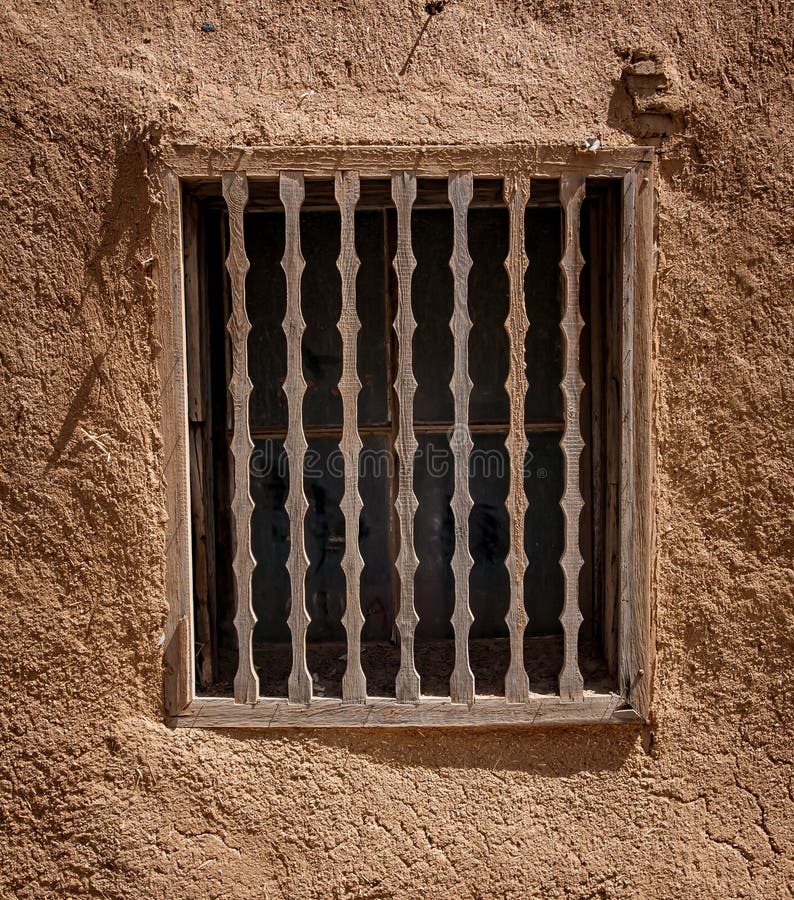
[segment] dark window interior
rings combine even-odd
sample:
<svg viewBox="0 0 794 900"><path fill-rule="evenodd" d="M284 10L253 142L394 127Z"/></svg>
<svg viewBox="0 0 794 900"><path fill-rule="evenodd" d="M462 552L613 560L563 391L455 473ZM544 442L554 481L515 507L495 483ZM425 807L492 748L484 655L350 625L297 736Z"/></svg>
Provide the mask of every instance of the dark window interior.
<svg viewBox="0 0 794 900"><path fill-rule="evenodd" d="M416 520L416 662L425 695L446 695L454 660L452 637L454 528L450 504L454 476L448 436L453 425L452 370L452 216L444 181L420 179L412 219L413 250L418 264L413 275L415 424L418 442L414 486L419 505ZM471 661L479 694L503 694L509 651L505 621L508 605L506 497L509 473L504 447L508 421L507 273L508 217L500 179L477 179L468 224L472 268L469 283L472 460L469 484L474 504L470 520L471 580ZM308 181L301 216L301 247L306 263L301 289L305 333L301 352L307 388L302 420L309 447L303 478L309 509L304 528L309 567L305 593L309 615L308 662L318 696L340 696L345 660L344 520L339 506L345 484L339 447L343 410L337 386L341 372L339 245L340 218L330 181ZM363 501L359 545L365 564L361 581L363 664L370 696L393 696L399 655L394 623L400 588L394 565L399 543L393 471L396 281L391 266L396 247L396 217L387 180L362 181L362 198L355 217L357 251L361 261L356 286L361 329L358 340L359 426L364 446L358 484ZM245 223L246 250L251 265L246 284L249 317L250 424L254 445L249 486L256 506L253 518L255 658L263 696L286 696L290 664L287 490L290 476L283 449L288 424L285 392L286 340L281 324L285 313L284 218L276 182L253 182ZM525 463L527 496L525 602L529 618L524 655L533 691L554 691L562 657L560 615L563 599L562 455L559 445L562 434L561 256L563 223L556 180L534 179L525 221L528 268L524 288L530 326L525 351L528 385L524 412L529 448ZM191 423L194 452L204 460L200 514L208 523L194 556L207 574L196 572L199 633L195 652L209 663L196 669L212 675L197 685L199 693L229 694L236 664L229 495L231 422L226 387L231 363L225 325L229 312L229 290L224 265L228 226L216 184L194 184L185 202L200 234L201 330L199 373L209 400L200 424ZM585 446L580 475L585 507L581 523L582 546L580 659L586 688L612 682L603 650L610 595L606 536L611 527L609 471L618 443L605 424L617 313L616 282L620 195L616 182L590 179L582 214L581 244L585 259L580 300L585 326L579 351L585 386L581 409Z"/></svg>

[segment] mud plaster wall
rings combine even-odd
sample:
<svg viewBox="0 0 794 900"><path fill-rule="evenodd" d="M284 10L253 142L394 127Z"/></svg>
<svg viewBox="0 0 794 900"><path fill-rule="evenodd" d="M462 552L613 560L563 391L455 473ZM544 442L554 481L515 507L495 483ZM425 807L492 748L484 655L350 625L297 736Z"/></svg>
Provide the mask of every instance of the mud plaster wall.
<svg viewBox="0 0 794 900"><path fill-rule="evenodd" d="M405 76L398 75L426 16L417 2L72 2L14 1L0 11L0 244L1 510L0 891L3 896L207 897L784 896L794 876L791 511L792 117L791 7L775 2L495 2L460 0L429 24ZM342 142L573 142L598 134L606 146L643 142L668 129L660 143L654 388L658 475L655 610L658 649L653 726L642 732L598 729L457 734L440 732L242 735L168 730L162 723L159 637L165 616L156 293L151 269L138 265L153 254L148 159L173 141L211 145ZM624 69L637 49L655 51L650 69Z"/></svg>

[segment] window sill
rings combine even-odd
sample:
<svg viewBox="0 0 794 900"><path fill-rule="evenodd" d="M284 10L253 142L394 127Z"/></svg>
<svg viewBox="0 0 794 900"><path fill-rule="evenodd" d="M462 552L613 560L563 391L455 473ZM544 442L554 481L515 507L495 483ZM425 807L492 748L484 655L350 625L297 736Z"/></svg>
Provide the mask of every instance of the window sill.
<svg viewBox="0 0 794 900"><path fill-rule="evenodd" d="M645 720L619 694L585 691L581 702L562 701L559 697L535 694L526 704L507 704L502 697L480 697L472 706L451 703L447 698L425 697L415 703L400 703L390 698L373 698L362 704L347 703L333 698L314 699L308 707L289 703L283 699L262 698L254 705L238 704L231 698L209 697L195 699L184 711L168 719L171 727L263 729L271 728L406 727L516 727L536 726L644 724Z"/></svg>

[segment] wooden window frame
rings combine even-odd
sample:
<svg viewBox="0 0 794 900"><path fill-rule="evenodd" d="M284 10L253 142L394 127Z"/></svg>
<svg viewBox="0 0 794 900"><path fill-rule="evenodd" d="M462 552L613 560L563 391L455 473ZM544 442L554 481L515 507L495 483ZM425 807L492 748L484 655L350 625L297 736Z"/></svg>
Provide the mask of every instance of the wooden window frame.
<svg viewBox="0 0 794 900"><path fill-rule="evenodd" d="M656 265L653 149L633 148L587 152L568 147L544 148L517 144L499 147L401 146L206 149L195 146L176 146L158 158L155 173L162 200L155 214L161 355L163 466L167 514L165 551L168 612L164 648L164 703L167 722L176 727L265 727L506 726L585 724L641 724L649 720L654 660L652 625L651 569L654 541L651 367L654 274ZM250 643L254 616L249 604L238 604L235 623L241 642L234 698L195 696L194 628L185 295L185 236L183 232L183 187L208 181L221 182L230 210L230 228L241 227L246 179L270 179L297 172L306 177L349 180L348 172L363 178L391 178L398 198L401 176L456 180L455 172L504 179L507 203L521 205L521 189L532 178L561 178L561 201L568 220L564 190L576 190L589 178L622 179L623 186L619 386L620 445L618 505L619 541L616 630L617 691L609 693L584 692L569 664L578 629L579 609L566 603L562 618L567 651L558 696L531 694L519 672L506 685L506 697L473 697L465 670L454 677L456 698L420 697L410 679L397 690L398 699L361 699L353 686L346 699L312 698L304 680L290 691L291 701L258 697ZM248 263L233 237L228 268L241 317L232 316L229 328L247 334L248 322L240 305ZM567 240L561 265L569 301L577 296L581 256L577 240ZM507 261L513 292L522 291L523 217L513 214L512 221L521 225L511 237L513 252ZM299 256L284 261L295 328L301 325L299 308L295 307L301 263ZM251 525L246 465L236 493L238 519ZM290 176L281 179L288 226L296 226L299 204L290 206L296 187ZM243 359L232 374L234 403L251 391ZM246 428L235 428L231 453L245 461L251 439ZM235 564L239 583L249 582L253 559L243 546ZM411 276L411 247L395 263L399 280ZM455 274L456 306L467 254L458 248ZM467 610L456 603L453 622L456 631L466 632ZM412 632L410 609L397 623L409 645ZM293 629L305 629L300 604L293 603ZM341 262L344 290L349 290L351 259ZM520 340L523 324L510 318L506 327ZM563 330L575 337L579 325L563 321ZM516 628L511 627L512 641L521 625L521 609L515 609ZM302 491L296 491L295 512L300 514ZM454 209L460 195L459 185L450 195ZM456 516L466 510L462 502L454 507ZM507 378L520 380L523 373L511 372ZM342 451L354 453L354 441Z"/></svg>

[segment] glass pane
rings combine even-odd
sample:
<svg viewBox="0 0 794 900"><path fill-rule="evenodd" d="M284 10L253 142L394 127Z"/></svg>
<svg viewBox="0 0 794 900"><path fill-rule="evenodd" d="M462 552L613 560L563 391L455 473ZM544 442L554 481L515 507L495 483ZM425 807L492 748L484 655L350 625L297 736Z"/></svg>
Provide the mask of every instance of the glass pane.
<svg viewBox="0 0 794 900"><path fill-rule="evenodd" d="M505 382L508 371L508 340L504 325L509 310L509 285L504 263L508 248L508 218L507 209L472 209L469 213L469 251L473 261L469 282L469 309L473 327L469 340L470 376L474 384L470 404L470 422L506 422L509 414Z"/></svg>
<svg viewBox="0 0 794 900"><path fill-rule="evenodd" d="M473 436L474 445L470 467L470 490L474 505L470 518L470 549L474 562L470 580L470 601L474 619L471 631L472 639L507 636L507 627L504 621L509 602L509 583L507 571L504 565L508 547L508 518L505 506L509 481L504 435L478 434Z"/></svg>
<svg viewBox="0 0 794 900"><path fill-rule="evenodd" d="M387 277L385 243L385 221L383 211L357 211L355 215L356 249L361 262L357 278L357 308L361 326L358 341L358 370L362 388L359 397L358 414L360 423L367 425L385 424L389 421L388 408L387 334L390 330L390 321L387 326Z"/></svg>
<svg viewBox="0 0 794 900"><path fill-rule="evenodd" d="M562 252L561 231L561 209L557 207L531 207L526 210L525 221L526 250L529 262L526 280L526 308L530 325L526 342L526 368L529 387L525 407L525 421L562 419L562 395L559 385L562 379L561 292L561 275L559 265Z"/></svg>
<svg viewBox="0 0 794 900"><path fill-rule="evenodd" d="M290 641L290 633L286 624L288 611L290 585L286 565L289 552L289 520L285 508L288 486L288 469L282 440L255 440L250 465L250 489L254 504L252 520L252 551L256 562L252 582L253 607L257 619L254 641Z"/></svg>
<svg viewBox="0 0 794 900"><path fill-rule="evenodd" d="M469 306L473 327L470 339L470 372L474 385L470 408L470 421L475 422L506 422L509 414L505 385L509 364L509 345L504 326L509 311L509 283L504 264L508 249L508 215L506 209L471 209L469 215L469 236L470 254L474 262L469 281ZM559 207L528 207L525 218L527 255L529 262L525 283L526 309L530 325L526 343L526 370L529 386L525 406L526 421L557 419L562 417L562 397L559 386L562 376L562 350L560 326L561 304L559 263L561 254L561 213Z"/></svg>
<svg viewBox="0 0 794 900"><path fill-rule="evenodd" d="M365 563L361 583L361 600L365 623L362 633L362 640L387 640L391 637L394 618L393 589L393 569L390 545L391 502L390 485L393 463L389 437L384 436L366 436L362 438L364 444L359 469L359 491L364 504L359 531L359 547Z"/></svg>
<svg viewBox="0 0 794 900"><path fill-rule="evenodd" d="M525 488L528 504L525 528L525 546L528 562L524 584L526 609L529 617L529 633L533 635L555 634L561 631L559 620L563 602L563 576L559 561L563 553L564 539L564 520L560 504L562 495L564 475L562 451L559 446L562 432L528 434L528 449L525 461Z"/></svg>
<svg viewBox="0 0 794 900"><path fill-rule="evenodd" d="M454 583L450 566L455 540L454 521L450 505L454 486L454 463L446 433L419 435L414 474L414 488L419 504L415 520L414 544L419 562L415 580L415 602L419 620L416 636L419 640L452 637L451 619L454 603Z"/></svg>
<svg viewBox="0 0 794 900"><path fill-rule="evenodd" d="M341 281L336 265L340 243L340 216L336 211L321 212L302 212L300 217L301 249L306 261L301 284L301 306L306 325L302 349L303 372L307 385L303 409L304 425L342 425L342 404L337 385L341 374L342 345L337 326L341 309Z"/></svg>
<svg viewBox="0 0 794 900"><path fill-rule="evenodd" d="M321 642L346 640L341 618L345 607L345 579L340 565L345 543L345 525L340 503L344 488L344 467L336 439L309 439L304 472L304 488L309 504L304 529L306 551L310 564L306 580L306 604L311 620L307 640ZM253 599L257 622L255 637L256 642L289 642L290 636L287 621L290 599L290 582L286 567L289 553L289 523L285 505L289 483L289 474L283 440L256 440L251 466L251 491L255 506L252 524L252 549L257 562L253 578ZM391 631L391 568L388 525L390 517L388 476L390 456L384 437L368 437L364 439L359 488L364 505L360 521L359 546L365 563L361 587L362 606L366 621L363 636L374 639L389 638Z"/></svg>
<svg viewBox="0 0 794 900"><path fill-rule="evenodd" d="M509 604L509 587L508 574L504 564L509 543L508 520L505 504L509 483L509 471L503 435L475 435L471 466L471 491L474 504L470 521L470 548L475 562L470 579L470 598L475 621L472 627L472 638L505 636L508 632L504 620ZM563 547L563 517L559 506L563 484L562 454L559 447L560 433L528 434L528 450L525 460L525 488L528 504L525 526L525 550L529 559L524 582L525 604L529 618L528 633L536 635L556 633L561 629L558 618L562 608L562 573L559 563Z"/></svg>
<svg viewBox="0 0 794 900"><path fill-rule="evenodd" d="M451 209L422 210L417 208L412 215L412 241L417 263L412 282L412 304L417 326L413 341L413 369L418 385L415 397L414 416L416 422L452 422L454 418L453 398L449 385L452 376L454 361L453 337L450 328L454 299L453 279L449 264L453 246L453 226Z"/></svg>
<svg viewBox="0 0 794 900"><path fill-rule="evenodd" d="M248 316L252 326L248 341L249 372L253 387L250 402L250 423L252 427L286 428L288 419L286 398L281 388L286 372L286 340L282 327L286 306L286 288L284 274L280 264L284 251L284 213L255 213L245 216L245 231L246 251L251 263L246 282L246 301Z"/></svg>
<svg viewBox="0 0 794 900"><path fill-rule="evenodd" d="M342 409L338 386L341 370L341 339L337 327L341 306L341 285L336 263L339 253L340 215L335 211L306 211L301 213L301 248L306 261L301 288L301 305L306 326L302 348L303 370L307 385L302 419L306 427L341 425ZM287 403L282 387L286 372L286 340L282 328L286 305L286 284L281 262L284 251L284 213L252 213L246 216L246 248L252 264L247 281L247 309L253 327L249 338L249 367L253 388L249 418L253 428L287 429ZM384 224L382 213L367 211L356 214L356 243L361 262L357 283L357 307L361 324L358 342L358 369L362 387L358 409L361 424L379 424L387 422L387 393Z"/></svg>

